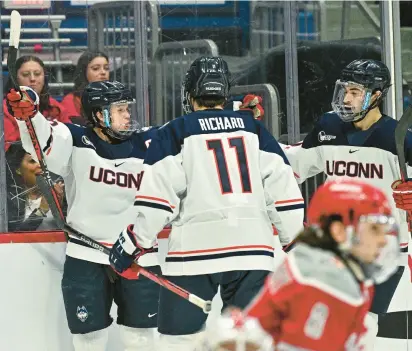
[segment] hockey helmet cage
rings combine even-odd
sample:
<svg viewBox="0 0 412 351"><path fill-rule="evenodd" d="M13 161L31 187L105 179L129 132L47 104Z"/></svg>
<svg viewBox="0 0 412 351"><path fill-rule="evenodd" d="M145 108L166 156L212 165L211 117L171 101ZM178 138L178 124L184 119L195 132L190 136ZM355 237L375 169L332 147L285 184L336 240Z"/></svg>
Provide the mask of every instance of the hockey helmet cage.
<svg viewBox="0 0 412 351"><path fill-rule="evenodd" d="M386 95L389 89L391 79L388 67L380 61L368 59L359 59L352 62L343 69L339 78L336 82L332 102L332 108L344 122L356 122L362 120L370 110L378 106ZM382 92L378 97L373 100L372 95L377 91Z"/></svg>

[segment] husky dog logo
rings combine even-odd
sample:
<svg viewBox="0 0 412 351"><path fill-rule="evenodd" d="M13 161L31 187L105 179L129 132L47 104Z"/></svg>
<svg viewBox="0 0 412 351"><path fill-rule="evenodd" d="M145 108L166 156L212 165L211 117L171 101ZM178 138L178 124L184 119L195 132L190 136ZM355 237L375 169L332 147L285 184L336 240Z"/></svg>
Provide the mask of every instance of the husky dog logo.
<svg viewBox="0 0 412 351"><path fill-rule="evenodd" d="M81 139L84 144L88 146L90 146L94 148L96 151L96 147L94 145L87 136L83 135Z"/></svg>
<svg viewBox="0 0 412 351"><path fill-rule="evenodd" d="M88 316L88 312L85 306L78 306L77 309L77 314L76 312L77 317L81 322L85 322L87 320Z"/></svg>

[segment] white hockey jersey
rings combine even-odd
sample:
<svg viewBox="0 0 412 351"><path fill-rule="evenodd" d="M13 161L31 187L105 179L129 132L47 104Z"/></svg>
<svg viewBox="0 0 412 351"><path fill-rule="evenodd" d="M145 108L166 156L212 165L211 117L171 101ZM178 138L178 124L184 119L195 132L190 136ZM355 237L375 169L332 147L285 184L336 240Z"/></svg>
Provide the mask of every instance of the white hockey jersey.
<svg viewBox="0 0 412 351"><path fill-rule="evenodd" d="M366 131L362 131L355 128L352 123L345 123L333 112L324 114L316 124L313 129L306 137L303 142L292 146L282 145L296 176L297 181L301 183L314 175L324 172L330 180L340 177L357 178L378 187L385 192L392 206L395 219L400 224L401 252L408 252L409 234L404 211L396 209L392 194L391 184L396 180L401 178L400 173L394 133L398 121L384 115ZM412 133L408 132L405 146L407 151L407 160L412 160ZM408 174L412 169L408 167Z"/></svg>
<svg viewBox="0 0 412 351"><path fill-rule="evenodd" d="M87 128L72 124L65 124L54 121L50 122L39 112L32 120L47 164L50 171L63 176L68 206L67 223L75 229L109 247L113 245L122 230L135 219L136 213L133 205L136 192L140 187L142 176L143 160L150 140L157 129L150 129L140 133L136 133L128 140L118 144L111 144L104 141L96 135L92 128ZM67 255L76 258L98 263L109 264L108 257L99 251L90 248L81 241L71 237L67 247ZM36 155L24 121L18 121L23 147L36 158ZM149 266L158 265L157 253L145 255L141 262L142 266Z"/></svg>
<svg viewBox="0 0 412 351"><path fill-rule="evenodd" d="M158 129L146 156L143 179L135 204L139 213L135 225L135 231L140 244L147 248L153 245L157 233L166 223L173 222L165 265L162 269L165 275L194 275L236 270L273 270L274 263L273 232L272 223L277 228L282 245L288 244L303 226L304 202L291 168L280 146L260 122L256 121L247 113L218 110L206 110L196 112L176 119Z"/></svg>

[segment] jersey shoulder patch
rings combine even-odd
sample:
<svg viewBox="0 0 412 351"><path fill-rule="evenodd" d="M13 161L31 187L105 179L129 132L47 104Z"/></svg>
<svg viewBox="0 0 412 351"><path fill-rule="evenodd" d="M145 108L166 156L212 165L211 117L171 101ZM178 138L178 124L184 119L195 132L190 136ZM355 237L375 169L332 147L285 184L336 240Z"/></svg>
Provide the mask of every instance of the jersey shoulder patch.
<svg viewBox="0 0 412 351"><path fill-rule="evenodd" d="M73 142L73 146L80 147L96 149L96 147L89 136L88 135L92 131L90 127L81 126L76 124L65 124L68 128L72 136Z"/></svg>
<svg viewBox="0 0 412 351"><path fill-rule="evenodd" d="M311 131L305 138L302 144L302 148L310 148L325 145L347 145L347 140L344 133L345 129L345 124L335 112L329 112L322 115L316 123L314 127Z"/></svg>

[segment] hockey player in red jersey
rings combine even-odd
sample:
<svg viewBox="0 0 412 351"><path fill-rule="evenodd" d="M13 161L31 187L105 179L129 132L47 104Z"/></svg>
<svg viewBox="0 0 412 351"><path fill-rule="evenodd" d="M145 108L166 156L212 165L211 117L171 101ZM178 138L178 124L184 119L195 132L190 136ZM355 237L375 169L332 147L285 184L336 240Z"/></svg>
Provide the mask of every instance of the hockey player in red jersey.
<svg viewBox="0 0 412 351"><path fill-rule="evenodd" d="M313 197L308 209L308 218L309 226L297 237L296 245L278 268L267 280L265 286L252 303L244 311L246 322L248 318L257 319L264 330L272 335L276 351L353 351L362 350L362 337L365 331L364 318L369 309L373 293L372 279L378 276L382 281L396 269L396 260L398 253L398 235L387 196L376 187L354 180L336 180L327 183L319 188ZM261 342L263 338L252 337L249 329L242 333L227 333L227 339L220 337L219 345L214 344L200 350L248 350L267 350ZM232 329L239 328L238 317L235 313L232 323ZM235 348L239 340L243 340L242 348Z"/></svg>

